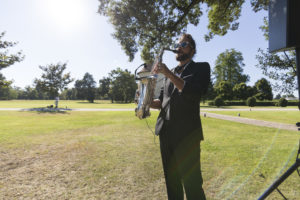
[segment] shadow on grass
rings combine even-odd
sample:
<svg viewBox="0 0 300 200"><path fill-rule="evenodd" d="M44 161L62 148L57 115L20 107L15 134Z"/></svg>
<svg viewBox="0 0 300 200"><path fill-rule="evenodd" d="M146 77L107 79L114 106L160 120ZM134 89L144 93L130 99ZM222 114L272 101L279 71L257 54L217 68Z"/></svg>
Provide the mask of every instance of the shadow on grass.
<svg viewBox="0 0 300 200"><path fill-rule="evenodd" d="M130 104L134 102L126 102L128 103L116 101L114 103L108 102L96 102L92 103L90 102L77 102L75 103L82 104Z"/></svg>
<svg viewBox="0 0 300 200"><path fill-rule="evenodd" d="M39 114L45 113L58 114L70 114L66 111L72 111L72 109L56 108L45 108L41 107L39 108L30 108L22 109L21 112L25 111L36 112Z"/></svg>
<svg viewBox="0 0 300 200"><path fill-rule="evenodd" d="M82 104L105 104L107 103L96 102L90 103L92 102L77 102L75 103Z"/></svg>
<svg viewBox="0 0 300 200"><path fill-rule="evenodd" d="M201 105L200 104L200 108L211 108L224 109L231 109L231 107L227 106L221 106L219 107L215 106Z"/></svg>

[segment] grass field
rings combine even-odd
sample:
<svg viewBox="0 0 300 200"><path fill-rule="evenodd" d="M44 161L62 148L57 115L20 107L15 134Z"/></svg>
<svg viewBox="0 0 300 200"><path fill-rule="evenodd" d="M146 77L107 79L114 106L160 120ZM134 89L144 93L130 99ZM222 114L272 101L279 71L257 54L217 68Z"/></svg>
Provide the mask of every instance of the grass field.
<svg viewBox="0 0 300 200"><path fill-rule="evenodd" d="M166 199L166 194L159 150L159 141L148 128L145 120L140 120L135 117L133 112L82 112L48 113L4 111L0 111L0 196L4 199L126 199L146 199ZM300 134L298 132L286 131L247 125L209 118L202 118L205 138L201 145L202 152L201 157L205 191L208 200L233 199L257 199L268 186L294 162ZM297 199L300 195L300 184L299 177L295 172L279 187L288 199ZM152 117L146 120L153 131L158 112L154 112ZM269 199L282 199L278 193L274 192Z"/></svg>
<svg viewBox="0 0 300 200"><path fill-rule="evenodd" d="M88 101L72 100L60 100L59 103L59 107L62 108L72 108L70 109L79 108L114 108L118 109L123 108L135 108L137 104L131 103L116 103L112 104L110 100L97 100L96 99L94 103L89 103ZM35 108L46 107L50 105L55 105L55 104L54 100L0 100L0 108ZM296 110L297 106L290 106L283 108L277 107L273 107L269 106L267 107L259 106L258 106L252 109L261 108L269 109L267 108L285 109L287 110L292 108ZM245 106L225 106L220 108L225 109L229 109L227 110L238 108L249 109L249 107ZM204 108L216 108L216 107L201 103L201 107Z"/></svg>
<svg viewBox="0 0 300 200"><path fill-rule="evenodd" d="M240 117L250 118L255 119L267 121L277 122L281 123L294 124L297 122L300 122L300 112L296 110L294 111L283 110L273 111L230 111L224 110L226 111L207 111L210 112L220 114L235 116L239 116L237 115L240 114Z"/></svg>

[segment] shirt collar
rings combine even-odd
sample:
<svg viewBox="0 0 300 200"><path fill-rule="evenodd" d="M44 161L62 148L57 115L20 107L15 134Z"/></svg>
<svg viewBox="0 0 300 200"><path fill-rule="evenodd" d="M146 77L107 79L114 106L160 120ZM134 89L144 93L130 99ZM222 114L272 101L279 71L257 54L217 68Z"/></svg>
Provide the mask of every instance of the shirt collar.
<svg viewBox="0 0 300 200"><path fill-rule="evenodd" d="M187 66L193 61L191 59L189 62L181 66L177 66L175 69L175 73L180 74L184 71Z"/></svg>

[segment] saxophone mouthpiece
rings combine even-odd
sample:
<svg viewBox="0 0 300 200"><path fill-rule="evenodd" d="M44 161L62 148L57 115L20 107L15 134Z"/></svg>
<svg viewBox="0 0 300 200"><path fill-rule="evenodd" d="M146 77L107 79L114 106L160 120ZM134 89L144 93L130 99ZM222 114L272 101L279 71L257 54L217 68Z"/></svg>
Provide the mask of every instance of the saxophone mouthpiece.
<svg viewBox="0 0 300 200"><path fill-rule="evenodd" d="M174 53L178 53L179 51L173 49L167 48L163 49L169 51L170 51Z"/></svg>

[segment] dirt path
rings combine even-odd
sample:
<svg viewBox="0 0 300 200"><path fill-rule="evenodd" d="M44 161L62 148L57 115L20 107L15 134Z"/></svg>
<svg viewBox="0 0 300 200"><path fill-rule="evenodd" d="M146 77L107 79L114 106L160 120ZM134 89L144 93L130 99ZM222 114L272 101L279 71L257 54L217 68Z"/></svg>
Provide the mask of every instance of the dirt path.
<svg viewBox="0 0 300 200"><path fill-rule="evenodd" d="M233 121L241 123L253 125L258 126L268 127L282 129L287 130L298 131L298 127L296 125L274 122L259 120L247 118L224 115L212 113L206 112L201 112L202 116L206 117L210 117L224 120Z"/></svg>

